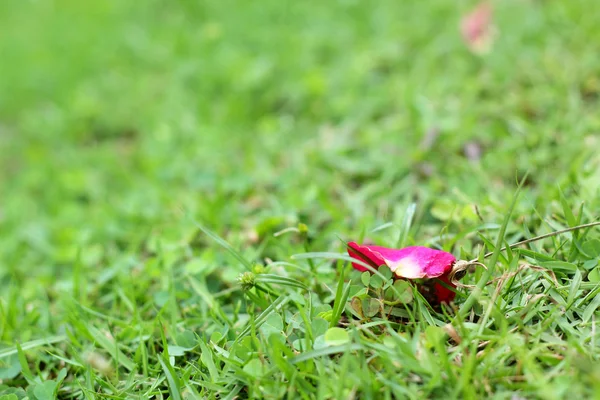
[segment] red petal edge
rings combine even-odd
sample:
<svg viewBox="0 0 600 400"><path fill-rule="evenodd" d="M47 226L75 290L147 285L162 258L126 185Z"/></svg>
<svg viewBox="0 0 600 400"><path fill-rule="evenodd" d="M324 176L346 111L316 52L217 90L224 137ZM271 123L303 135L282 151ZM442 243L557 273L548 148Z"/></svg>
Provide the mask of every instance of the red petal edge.
<svg viewBox="0 0 600 400"><path fill-rule="evenodd" d="M349 255L353 258L357 260L361 261L371 266L376 269L380 266L385 264L385 260L378 255L372 252L367 246L363 246L359 245L355 242L349 242L347 250ZM352 263L353 267L361 272L368 271L366 267L360 264L356 263Z"/></svg>
<svg viewBox="0 0 600 400"><path fill-rule="evenodd" d="M449 303L455 299L456 293L448 288L437 282L434 285L434 293L436 300L440 303ZM448 274L436 278L446 283L449 286L455 288L455 286L450 282Z"/></svg>

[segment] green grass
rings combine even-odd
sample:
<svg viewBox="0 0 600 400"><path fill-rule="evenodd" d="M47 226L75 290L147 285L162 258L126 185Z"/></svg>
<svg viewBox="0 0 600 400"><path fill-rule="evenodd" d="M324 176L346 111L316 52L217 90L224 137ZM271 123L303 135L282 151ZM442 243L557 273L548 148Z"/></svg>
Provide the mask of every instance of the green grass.
<svg viewBox="0 0 600 400"><path fill-rule="evenodd" d="M356 295L365 292L364 282L344 258L344 242L369 240L384 246L426 245L451 251L464 260L497 246L600 218L600 61L598 53L600 8L587 0L495 1L495 24L499 33L489 55L472 55L461 41L457 24L474 2L418 1L142 1L10 0L0 3L0 339L0 399L103 398L181 398L532 399L591 398L600 392L599 282L600 228L570 233L497 254L497 263L462 280L481 289L460 289L454 307L434 310L415 295L408 307L397 307L393 316L380 315L367 298L360 318ZM480 157L466 157L465 145L480 149ZM511 213L518 183L529 172ZM370 294L386 282L373 280Z"/></svg>

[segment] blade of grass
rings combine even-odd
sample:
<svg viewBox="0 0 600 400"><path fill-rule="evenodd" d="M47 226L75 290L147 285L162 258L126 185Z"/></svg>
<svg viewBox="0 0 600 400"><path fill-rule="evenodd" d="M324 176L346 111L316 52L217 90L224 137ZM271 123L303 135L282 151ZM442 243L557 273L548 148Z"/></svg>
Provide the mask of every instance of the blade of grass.
<svg viewBox="0 0 600 400"><path fill-rule="evenodd" d="M53 336L43 339L38 339L26 342L15 346L0 350L0 359L3 358L8 357L19 352L19 348L23 351L35 348L41 346L48 345L64 341L68 338L65 336L61 335L59 336Z"/></svg>
<svg viewBox="0 0 600 400"><path fill-rule="evenodd" d="M173 368L170 364L168 358L165 354L158 357L159 363L160 363L164 374L165 374L170 393L173 400L181 400L182 398L181 389L179 383L179 379L175 376L175 372Z"/></svg>
<svg viewBox="0 0 600 400"><path fill-rule="evenodd" d="M377 227L372 230L371 229L371 233L373 233L381 231L393 226L394 225L392 222L388 222L386 223L381 225Z"/></svg>
<svg viewBox="0 0 600 400"><path fill-rule="evenodd" d="M212 239L231 254L243 265L249 270L253 269L252 268L252 264L247 260L226 241L215 233L210 230L198 222L192 219L193 222L201 231Z"/></svg>
<svg viewBox="0 0 600 400"><path fill-rule="evenodd" d="M236 385L228 394L227 396L222 399L227 400L232 400L236 398L237 398L238 393L241 391L244 386L242 385Z"/></svg>
<svg viewBox="0 0 600 400"><path fill-rule="evenodd" d="M347 261L353 263L358 264L366 268L371 272L375 274L380 276L384 281L388 280L382 275L371 265L347 255L339 253L329 252L309 252L311 253L296 254L291 256L292 259L312 259L319 258L340 260Z"/></svg>
<svg viewBox="0 0 600 400"><path fill-rule="evenodd" d="M186 276L194 292L200 296L207 307L214 311L215 315L221 319L222 321L231 326L233 324L229 320L227 316L223 311L221 307L219 302L214 300L213 296L206 287L206 283L204 281L200 281L191 276L187 275Z"/></svg>
<svg viewBox="0 0 600 400"><path fill-rule="evenodd" d="M584 323L587 323L595 313L596 311L600 306L600 294L599 296L597 292L596 294L593 298L593 299L584 310L582 314L582 319ZM600 285L599 283L597 289L600 289Z"/></svg>
<svg viewBox="0 0 600 400"><path fill-rule="evenodd" d="M253 326L256 330L263 324L270 315L284 305L290 300L289 296L280 296L254 320L254 323L248 324L246 328L238 335L233 344L235 344L240 340L249 334Z"/></svg>
<svg viewBox="0 0 600 400"><path fill-rule="evenodd" d="M213 353L204 342L205 341L200 340L199 343L201 350L201 354L200 359L207 369L208 369L211 383L215 383L219 378L219 374L217 368L213 359Z"/></svg>
<svg viewBox="0 0 600 400"><path fill-rule="evenodd" d="M573 276L567 299L567 306L564 311L568 311L571 307L576 299L576 298L580 293L580 286L582 282L582 275L579 269L577 269L574 276Z"/></svg>
<svg viewBox="0 0 600 400"><path fill-rule="evenodd" d="M135 368L135 363L122 352L117 346L116 341L110 339L104 334L94 327L92 326L88 326L87 329L90 334L93 338L96 343L100 345L103 349L109 353L115 360L129 371L133 371Z"/></svg>
<svg viewBox="0 0 600 400"><path fill-rule="evenodd" d="M332 312L332 315L329 326L334 328L338 323L346 304L350 289L350 284L344 285L344 268L342 268L342 271L338 280L338 286L336 291L336 295Z"/></svg>
<svg viewBox="0 0 600 400"><path fill-rule="evenodd" d="M290 360L290 363L294 364L323 356L326 356L334 354L357 350L361 350L362 346L359 344L346 344L344 345L327 347L319 349L306 352L299 355Z"/></svg>
<svg viewBox="0 0 600 400"><path fill-rule="evenodd" d="M21 366L21 374L26 378L27 382L31 384L35 382L35 379L32 373L27 360L24 352L21 346L17 343L16 346L16 350L18 355L18 359Z"/></svg>
<svg viewBox="0 0 600 400"><path fill-rule="evenodd" d="M307 290L308 290L308 287L302 283L294 279L273 274L257 274L254 281L258 282L274 284Z"/></svg>
<svg viewBox="0 0 600 400"><path fill-rule="evenodd" d="M398 238L396 244L398 248L405 247L406 239L410 230L416 209L416 203L410 203L405 212L400 227Z"/></svg>
<svg viewBox="0 0 600 400"><path fill-rule="evenodd" d="M575 231L600 225L600 221L596 221L590 223L578 225L564 229L558 230L532 238L527 239L505 246L500 249L500 253L508 248L513 248L536 241L551 237L557 236L564 233ZM482 258L486 258L493 255L495 253L495 250L485 254ZM475 259L471 261L476 261L479 259Z"/></svg>
<svg viewBox="0 0 600 400"><path fill-rule="evenodd" d="M459 310L459 314L464 318L474 305L479 298L485 286L495 271L495 267L501 252L503 250L501 246L504 240L504 236L512 214L513 212L524 182L527 177L527 174L518 185L517 189L513 197L510 205L499 231L494 250L491 257L487 270L483 273L474 290L472 291Z"/></svg>

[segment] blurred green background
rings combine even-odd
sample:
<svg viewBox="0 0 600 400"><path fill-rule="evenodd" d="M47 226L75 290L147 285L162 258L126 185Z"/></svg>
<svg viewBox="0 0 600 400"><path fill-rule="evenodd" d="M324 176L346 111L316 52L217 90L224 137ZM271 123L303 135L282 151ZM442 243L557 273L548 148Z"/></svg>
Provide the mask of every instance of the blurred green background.
<svg viewBox="0 0 600 400"><path fill-rule="evenodd" d="M396 210L415 200L424 219L434 210L442 220L472 204L479 205L484 221L498 223L517 181L529 170L528 195L519 207L532 220L550 213L560 184L574 204L585 199L591 209L598 206L600 116L597 112L600 84L597 45L600 39L595 8L585 1L508 1L495 4L496 39L490 53L480 57L469 52L459 35L459 20L474 4L469 2L338 1L334 2L128 1L62 1L5 1L1 3L0 71L1 275L5 285L9 277L68 275L78 252L89 258L91 268L112 245L117 253L151 237L176 243L187 240L193 229L183 214L188 211L224 235L263 225L301 222L323 230L323 238L335 243L333 232L345 236L400 218ZM465 146L475 149L469 158ZM441 232L434 224L431 234Z"/></svg>
<svg viewBox="0 0 600 400"><path fill-rule="evenodd" d="M202 240L189 216L197 218L255 259L284 259L300 249L282 248L282 244L256 245L278 230L301 222L309 225L315 250L343 250L336 235L350 240L384 223L400 221L410 201L418 204L413 242L432 243L443 232L466 232L484 224L500 224L516 188L516 181L529 172L524 195L516 209L516 221L534 230L546 218L562 211L557 199L560 186L573 209L584 200L587 218L599 209L600 155L600 113L599 6L584 0L558 1L511 0L494 2L495 39L488 54L473 54L460 37L459 22L476 3L465 1L229 1L146 1L4 0L0 6L0 291L6 312L0 340L10 343L61 330L62 295L72 295L87 306L124 316L128 309L116 307L119 290L134 290L138 303L158 302L170 285L163 268L183 258L206 257L208 250L196 252L191 244ZM218 272L225 282L233 282L240 270L235 267ZM394 242L384 233L379 236L383 245Z"/></svg>
<svg viewBox="0 0 600 400"><path fill-rule="evenodd" d="M1 274L20 276L66 274L75 254L87 245L115 243L122 247L176 224L186 209L222 232L255 225L266 218L300 219L310 225L335 220L334 230L344 236L360 225L370 227L395 219L394 207L415 199L422 213L437 204L444 215L462 203L502 207L513 194L516 179L530 171L530 202L522 206L530 213L534 204L542 216L560 184L574 201L580 197L598 206L599 79L597 12L590 12L586 1L509 1L496 4L494 24L499 32L489 55L471 55L460 37L459 20L474 3L380 1L293 2L155 1L4 1L0 6L1 39L0 92ZM491 209L482 216L489 222L499 222ZM465 155L465 145L475 149L471 159Z"/></svg>

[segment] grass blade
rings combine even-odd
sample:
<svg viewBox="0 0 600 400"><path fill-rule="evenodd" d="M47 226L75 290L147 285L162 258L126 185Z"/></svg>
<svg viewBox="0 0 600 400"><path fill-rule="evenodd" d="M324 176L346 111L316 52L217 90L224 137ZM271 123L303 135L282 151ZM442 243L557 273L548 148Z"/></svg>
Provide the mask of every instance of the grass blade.
<svg viewBox="0 0 600 400"><path fill-rule="evenodd" d="M135 363L125 355L122 351L118 349L116 341L111 340L104 334L94 327L89 325L87 328L94 341L98 344L111 355L113 359L117 360L120 365L121 365L129 371L133 371L135 368Z"/></svg>
<svg viewBox="0 0 600 400"><path fill-rule="evenodd" d="M570 309L577 296L580 295L580 286L583 280L582 275L579 269L576 269L574 277L572 279L567 300L567 305L566 310Z"/></svg>
<svg viewBox="0 0 600 400"><path fill-rule="evenodd" d="M495 271L496 264L499 258L507 227L510 221L510 218L513 212L524 182L527 177L526 175L520 182L514 195L508 211L500 228L496 242L495 247L486 271L482 275L474 290L470 293L468 297L462 305L459 311L459 315L463 317L468 313L478 299L487 283Z"/></svg>
<svg viewBox="0 0 600 400"><path fill-rule="evenodd" d="M348 345L332 346L310 351L301 354L291 359L290 362L294 364L323 356L326 356L339 353L344 353L349 351L360 350L363 348L360 344L346 344Z"/></svg>
<svg viewBox="0 0 600 400"><path fill-rule="evenodd" d="M48 345L64 341L68 338L62 335L60 336L53 336L43 339L38 339L26 342L19 345L0 350L0 359L19 353L19 346L22 351L24 351L35 348L41 346Z"/></svg>
<svg viewBox="0 0 600 400"><path fill-rule="evenodd" d="M587 306L583 312L582 317L583 322L586 323L590 320L593 315L595 315L597 309L600 308L600 294L599 296L597 292L596 294L593 298L593 299Z"/></svg>
<svg viewBox="0 0 600 400"><path fill-rule="evenodd" d="M21 373L30 384L34 383L34 378L28 363L24 352L21 346L17 343L16 346L16 350L18 355L18 359L21 366Z"/></svg>
<svg viewBox="0 0 600 400"><path fill-rule="evenodd" d="M168 359L163 355L158 357L159 362L161 365L164 374L165 374L170 393L173 400L181 400L182 398L181 389L179 383L179 379L175 376L175 372L173 368L170 364Z"/></svg>
<svg viewBox="0 0 600 400"><path fill-rule="evenodd" d="M346 261L357 264L363 266L373 273L380 276L384 281L388 280L376 270L373 266L366 263L362 261L345 254L330 252L311 252L309 253L298 254L290 256L293 259L312 259L319 258L341 260Z"/></svg>
<svg viewBox="0 0 600 400"><path fill-rule="evenodd" d="M333 327L337 326L342 313L345 308L347 300L349 295L350 287L350 283L344 285L344 274L342 268L342 272L338 281L338 286L336 291L336 295L332 312L332 315L329 326Z"/></svg>
<svg viewBox="0 0 600 400"><path fill-rule="evenodd" d="M304 290L308 290L308 287L304 284L294 279L273 274L259 274L255 276L255 281L264 283L277 284L282 286L286 286L290 287L297 288Z"/></svg>
<svg viewBox="0 0 600 400"><path fill-rule="evenodd" d="M192 219L193 222L201 231L212 239L231 254L242 264L249 270L253 269L252 268L252 264L247 260L226 241L215 233L210 230L198 222Z"/></svg>
<svg viewBox="0 0 600 400"><path fill-rule="evenodd" d="M243 338L249 334L253 326L256 328L260 327L272 313L276 311L284 305L290 300L289 296L280 296L267 308L255 319L253 323L248 324L246 328L239 334L234 343L236 343Z"/></svg>
<svg viewBox="0 0 600 400"><path fill-rule="evenodd" d="M397 247L400 248L405 246L407 236L410 230L416 209L416 203L410 203L405 212L400 226L400 230L397 242Z"/></svg>

